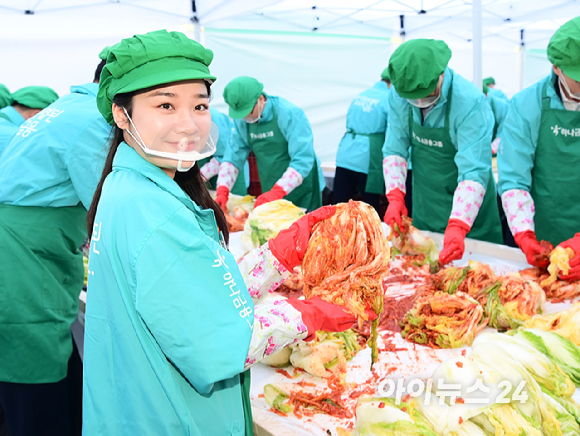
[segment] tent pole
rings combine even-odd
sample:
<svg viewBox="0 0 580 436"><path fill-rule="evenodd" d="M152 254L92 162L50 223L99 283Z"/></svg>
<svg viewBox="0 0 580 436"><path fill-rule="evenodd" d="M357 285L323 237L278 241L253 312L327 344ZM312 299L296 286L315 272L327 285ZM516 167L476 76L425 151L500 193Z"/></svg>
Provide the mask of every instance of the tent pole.
<svg viewBox="0 0 580 436"><path fill-rule="evenodd" d="M524 66L525 50L524 33L524 29L520 29L520 43L518 48L517 77L517 86L518 92L522 90L524 85Z"/></svg>
<svg viewBox="0 0 580 436"><path fill-rule="evenodd" d="M190 20L193 24L194 28L194 40L200 43L201 43L201 24L199 18L197 14L196 2L195 0L191 0L191 4L192 14L193 14Z"/></svg>
<svg viewBox="0 0 580 436"><path fill-rule="evenodd" d="M472 5L472 27L473 61L473 82L478 88L482 89L482 11L481 0L473 0Z"/></svg>

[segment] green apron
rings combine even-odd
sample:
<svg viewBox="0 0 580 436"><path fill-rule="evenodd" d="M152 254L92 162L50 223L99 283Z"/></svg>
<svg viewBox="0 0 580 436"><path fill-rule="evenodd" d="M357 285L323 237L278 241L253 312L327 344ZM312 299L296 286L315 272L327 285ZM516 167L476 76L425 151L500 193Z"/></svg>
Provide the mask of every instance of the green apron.
<svg viewBox="0 0 580 436"><path fill-rule="evenodd" d="M367 175L367 179L365 187L365 192L375 194L385 194L385 184L382 164L383 158L382 149L385 139L385 132L380 132L369 134L360 133L349 128L346 134L351 134L354 138L358 135L369 137L369 166Z"/></svg>
<svg viewBox="0 0 580 436"><path fill-rule="evenodd" d="M531 193L535 206L535 227L538 240L547 240L555 246L568 239L573 237L575 233L580 231L580 179L579 175L580 163L580 112L570 111L562 109L554 109L550 107L551 98L547 96L548 81L543 90L541 119L535 157L534 167L532 171L532 188Z"/></svg>
<svg viewBox="0 0 580 436"><path fill-rule="evenodd" d="M0 381L29 384L52 383L62 380L67 374L68 362L72 352L71 326L77 316L80 294L84 279L84 268L81 247L86 237L85 221L87 212L81 204L74 207L29 207L0 204L0 315Z"/></svg>
<svg viewBox="0 0 580 436"><path fill-rule="evenodd" d="M446 105L444 128L432 128L423 126L414 122L412 107L409 107L409 132L412 144L411 159L413 163L412 197L413 203L413 223L418 229L444 233L452 210L454 193L458 185L458 169L454 161L457 151L453 144L449 131L449 115L451 106L452 86L451 84ZM489 179L484 200L468 237L495 243L503 243L503 239L497 203L495 185L493 175L490 168Z"/></svg>
<svg viewBox="0 0 580 436"><path fill-rule="evenodd" d="M288 151L288 144L279 127L276 109L273 104L273 117L271 122L248 124L248 140L250 148L255 153L259 176L263 193L271 190L274 185L282 176L290 164L291 160ZM318 169L315 160L309 174L297 188L283 198L298 206L311 211L322 207L322 200L318 177Z"/></svg>
<svg viewBox="0 0 580 436"><path fill-rule="evenodd" d="M232 194L243 196L247 195L247 189L245 185L245 176L244 165L239 171L239 173L235 183L231 191ZM208 189L216 190L217 180L218 176L216 175L209 180L206 184ZM213 158L211 156L198 161L199 169Z"/></svg>

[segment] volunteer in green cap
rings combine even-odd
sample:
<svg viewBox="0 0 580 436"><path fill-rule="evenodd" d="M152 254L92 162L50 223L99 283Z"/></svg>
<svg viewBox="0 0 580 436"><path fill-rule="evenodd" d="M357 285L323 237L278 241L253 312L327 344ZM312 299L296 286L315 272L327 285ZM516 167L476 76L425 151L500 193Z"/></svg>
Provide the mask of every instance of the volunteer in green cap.
<svg viewBox="0 0 580 436"><path fill-rule="evenodd" d="M104 170L87 219L91 239L85 332L83 421L85 435L251 435L253 426L249 398L249 366L299 339L313 339L317 330L341 331L354 325L355 319L340 307L318 300L263 301L270 291L279 285L302 260L313 224L334 214L335 206L327 206L305 216L266 244L245 256L238 264L226 247L228 235L224 214L210 196L196 162L216 150L209 105L211 83L215 80L208 68L214 53L180 33L162 30L125 39L111 49L101 76L97 105L114 130Z"/></svg>
<svg viewBox="0 0 580 436"><path fill-rule="evenodd" d="M11 95L12 103L0 111L0 155L7 144L9 139L19 130L19 126L58 99L58 95L50 87L31 86L20 89Z"/></svg>
<svg viewBox="0 0 580 436"><path fill-rule="evenodd" d="M384 195L384 181L382 167L382 148L384 143L388 117L388 99L390 84L388 73L388 67L381 73L381 79L370 88L359 94L352 102L347 113L346 124L347 130L338 147L336 159L336 168L333 191L333 202L338 203L347 202L359 193L363 201L371 205L379 212L380 197Z"/></svg>
<svg viewBox="0 0 580 436"><path fill-rule="evenodd" d="M225 114L211 107L210 109L212 120L218 126L219 134L216 151L212 156L201 160L198 163L202 175L207 182L210 188L215 190L221 161L222 161L226 151L230 146L232 133L234 128L232 120ZM243 196L247 195L247 186L249 183L249 178L248 163L246 162L240 172L232 191L233 194Z"/></svg>
<svg viewBox="0 0 580 436"><path fill-rule="evenodd" d="M580 167L580 16L562 25L551 38L547 51L548 58L553 65L553 72L547 77L513 96L503 131L498 155L499 189L509 225L516 242L525 254L530 265L545 267L548 263L545 249L537 240L546 240L555 246L570 247L576 254L570 262L571 269L568 276L561 276L567 280L580 280L580 202L580 179L577 172Z"/></svg>
<svg viewBox="0 0 580 436"><path fill-rule="evenodd" d="M487 98L487 101L491 108L494 116L494 127L492 137L492 155L495 156L499 147L501 136L501 132L509 107L509 100L504 100L504 99L495 97L490 93L487 85L483 84L483 91Z"/></svg>
<svg viewBox="0 0 580 436"><path fill-rule="evenodd" d="M231 146L227 151L221 164L217 184L217 195L216 200L221 207L225 207L230 192L238 176L239 170L247 159L251 151L255 155L261 188L261 193L256 200L255 207L268 202L284 198L303 208L313 210L321 206L322 202L321 192L324 188L325 184L319 161L314 150L311 126L303 110L283 98L267 95L263 90L263 84L254 78L241 76L231 81L224 90L224 98L229 107L229 116L234 119L234 130L231 141Z"/></svg>
<svg viewBox="0 0 580 436"><path fill-rule="evenodd" d="M96 107L97 82L71 87L71 93L62 97L33 117L25 121L8 141L0 163L0 310L0 409L4 409L10 435L77 435L81 433L82 401L82 364L71 335L71 326L77 318L80 292L83 286L84 272L81 248L87 236L85 221L104 163L106 142L111 130Z"/></svg>
<svg viewBox="0 0 580 436"><path fill-rule="evenodd" d="M383 164L387 196L389 204L384 221L396 230L395 224L401 229L401 216L408 214L405 205L405 182L409 155L413 161L413 224L420 229L445 233L443 249L440 254L440 261L444 264L462 257L464 252L464 240L467 234L472 238L498 243L503 242L494 181L492 176L490 147L493 128L493 115L485 97L477 87L447 67L452 52L442 40L416 39L404 43L395 50L389 61L389 73L393 85L389 97L389 126L383 151L384 159Z"/></svg>
<svg viewBox="0 0 580 436"><path fill-rule="evenodd" d="M493 77L489 77L484 79L483 80L483 85L488 87L488 91L484 92L489 96L504 100L509 102L509 100L505 93L496 87L495 79Z"/></svg>
<svg viewBox="0 0 580 436"><path fill-rule="evenodd" d="M0 109L2 109L12 104L12 98L11 94L9 90L5 85L1 84L0 85Z"/></svg>

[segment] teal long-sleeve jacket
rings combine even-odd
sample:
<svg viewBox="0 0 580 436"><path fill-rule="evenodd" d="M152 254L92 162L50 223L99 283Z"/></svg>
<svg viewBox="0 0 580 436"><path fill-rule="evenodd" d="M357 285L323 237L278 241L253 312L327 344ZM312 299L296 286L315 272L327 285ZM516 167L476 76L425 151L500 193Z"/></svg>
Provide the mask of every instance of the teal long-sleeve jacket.
<svg viewBox="0 0 580 436"><path fill-rule="evenodd" d="M370 138L364 134L382 133L386 132L388 115L388 101L389 89L386 83L381 80L372 87L359 94L352 102L347 113L346 124L347 130L338 147L336 161L336 166L358 172L368 174L370 151ZM357 134L349 133L356 132Z"/></svg>
<svg viewBox="0 0 580 436"><path fill-rule="evenodd" d="M267 101L260 119L258 123L272 121L274 113L273 107L275 107L278 119L278 125L284 137L288 143L288 152L291 160L289 165L304 178L308 176L315 161L318 172L319 182L321 191L326 185L325 180L320 166L320 162L315 152L313 143L314 139L310 123L302 109L281 97L267 95ZM231 146L224 156L223 161L232 163L238 169L242 168L251 150L249 144L247 134L247 123L241 119L235 119L231 142Z"/></svg>
<svg viewBox="0 0 580 436"><path fill-rule="evenodd" d="M213 211L200 209L169 176L143 158L126 143L120 143L113 162L113 170L105 181L95 221L91 245L87 299L84 362L83 434L87 436L100 435L183 435L194 436L221 435L244 436L245 432L240 379L239 374L243 371L253 330L254 306L234 257L220 245Z"/></svg>
<svg viewBox="0 0 580 436"><path fill-rule="evenodd" d="M80 201L88 211L101 174L108 149L107 142L111 129L98 110L96 104L96 95L98 91L98 84L90 83L71 88L71 93L62 97L39 113L21 124L6 146L1 157L0 174L0 203L21 206L56 207L76 206Z"/></svg>
<svg viewBox="0 0 580 436"><path fill-rule="evenodd" d="M503 127L500 146L498 153L498 170L499 174L498 189L500 195L509 190L516 189L531 192L532 186L532 172L535 160L535 153L538 141L539 129L541 119L542 95L543 88L548 81L547 93L552 109L565 110L564 106L556 91L557 81L557 76L552 72L549 76L513 96L506 120Z"/></svg>
<svg viewBox="0 0 580 436"><path fill-rule="evenodd" d="M452 92L452 104L450 110L449 123L450 137L457 151L455 158L455 163L458 169L458 183L467 180L476 181L486 188L491 171L491 137L494 123L493 114L484 94L472 83L457 74L451 68L446 68L442 89L442 95L436 105L426 116L423 125L429 127L442 128L445 123L445 114L449 93ZM383 148L383 157L395 155L409 160L411 143L409 132L409 107L411 105L414 121L421 124L422 115L421 109L413 106L397 94L396 90L392 86L389 96L389 119L386 139Z"/></svg>

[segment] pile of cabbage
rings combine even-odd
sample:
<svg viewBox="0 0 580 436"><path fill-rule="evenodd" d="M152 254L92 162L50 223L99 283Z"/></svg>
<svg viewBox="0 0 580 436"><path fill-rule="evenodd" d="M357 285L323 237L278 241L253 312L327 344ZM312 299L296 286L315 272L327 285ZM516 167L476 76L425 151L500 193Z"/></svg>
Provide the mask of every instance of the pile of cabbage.
<svg viewBox="0 0 580 436"><path fill-rule="evenodd" d="M432 387L421 394L404 402L397 402L391 398L360 398L356 410L356 426L352 436L374 435L378 436L431 435L454 436L580 436L580 406L571 398L580 382L580 348L568 340L554 333L533 329L519 329L508 334L496 333L483 333L476 338L469 356L454 358L442 363L432 375ZM452 391L456 391L455 395L449 395L452 385Z"/></svg>

